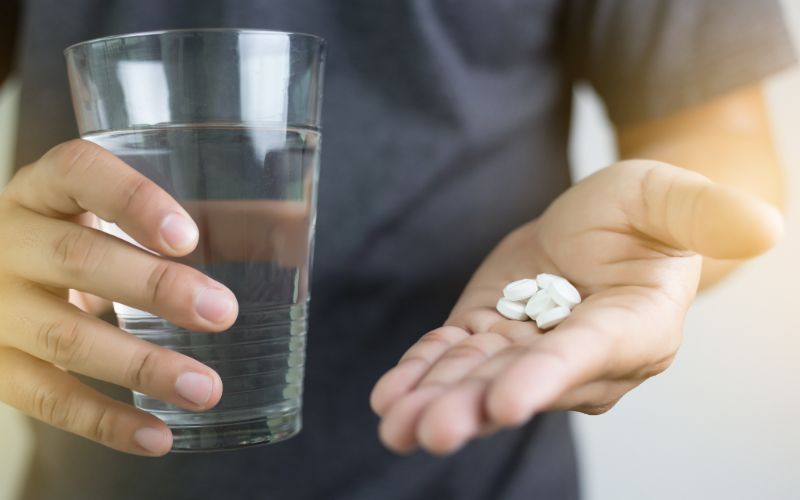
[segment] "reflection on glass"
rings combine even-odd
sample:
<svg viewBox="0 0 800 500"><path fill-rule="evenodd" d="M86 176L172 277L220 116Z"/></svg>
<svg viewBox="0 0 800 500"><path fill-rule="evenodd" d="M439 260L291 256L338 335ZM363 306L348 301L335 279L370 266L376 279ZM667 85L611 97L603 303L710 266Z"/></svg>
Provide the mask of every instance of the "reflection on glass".
<svg viewBox="0 0 800 500"><path fill-rule="evenodd" d="M144 124L165 123L170 120L169 95L165 70L162 61L119 61L116 69L119 82L124 96L125 106L131 124Z"/></svg>

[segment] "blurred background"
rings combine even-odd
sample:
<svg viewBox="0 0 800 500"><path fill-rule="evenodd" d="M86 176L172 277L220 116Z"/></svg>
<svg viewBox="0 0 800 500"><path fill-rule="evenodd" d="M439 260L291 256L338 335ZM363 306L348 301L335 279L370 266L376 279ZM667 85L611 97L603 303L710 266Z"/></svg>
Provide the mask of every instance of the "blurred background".
<svg viewBox="0 0 800 500"><path fill-rule="evenodd" d="M775 136L787 173L790 196L787 237L776 250L749 265L719 287L701 295L688 317L683 348L669 371L649 381L623 399L615 409L603 416L574 415L585 500L742 499L764 498L774 500L798 498L800 475L796 470L800 460L800 352L800 317L794 317L800 265L800 68L771 79L766 90L771 107ZM589 89L577 89L573 141L571 148L575 179L615 161L616 152L602 107ZM23 418L0 402L0 500L16 500L19 483L28 462L31 438ZM6 181L10 166L17 87L12 80L0 90L0 182ZM784 0L786 14L797 41L800 37L800 1Z"/></svg>

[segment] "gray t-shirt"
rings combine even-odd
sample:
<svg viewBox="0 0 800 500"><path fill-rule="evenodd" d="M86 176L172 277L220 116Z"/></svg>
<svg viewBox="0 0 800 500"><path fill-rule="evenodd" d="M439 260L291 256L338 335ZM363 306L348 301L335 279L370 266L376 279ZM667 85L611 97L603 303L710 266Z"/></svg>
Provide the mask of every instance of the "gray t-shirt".
<svg viewBox="0 0 800 500"><path fill-rule="evenodd" d="M578 491L574 452L565 413L542 414L526 426L474 442L452 457L442 459L419 453L406 457L392 456L376 439L377 418L368 409L368 394L374 383L420 335L440 324L481 259L511 229L537 216L569 183L566 149L573 81L585 78L600 92L616 125L652 119L755 81L793 62L793 54L777 2L764 0L406 0L234 0L31 0L26 3L16 69L22 83L17 164L31 162L53 145L76 136L61 50L74 42L109 34L171 28L232 26L310 32L327 38L329 51L323 115L324 133L303 432L285 443L233 452L148 459L126 456L37 423L38 443L25 499L355 499L575 499ZM94 383L125 400L129 393Z"/></svg>

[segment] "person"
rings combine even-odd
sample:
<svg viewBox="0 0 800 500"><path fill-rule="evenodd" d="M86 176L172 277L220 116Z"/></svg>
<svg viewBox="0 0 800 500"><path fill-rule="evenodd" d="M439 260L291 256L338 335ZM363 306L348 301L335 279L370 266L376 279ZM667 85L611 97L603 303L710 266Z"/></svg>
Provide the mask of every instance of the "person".
<svg viewBox="0 0 800 500"><path fill-rule="evenodd" d="M36 448L23 499L256 498L285 499L571 499L579 496L575 454L565 409L594 414L608 411L626 392L668 367L680 345L682 322L699 286L713 285L742 260L769 250L781 235L783 188L760 87L763 78L795 62L778 2L688 0L511 0L503 2L390 2L122 0L28 0L16 16L3 16L8 37L19 26L16 49L4 42L3 78L13 68L21 84L16 161L21 167L0 197L0 400L35 418ZM221 395L215 374L204 365L143 343L108 324L107 298L130 303L196 330L224 330L235 318L235 300L226 289L184 266L129 249L85 226L89 213L117 222L145 245L168 256L184 255L196 245L196 228L176 201L105 150L77 139L61 51L72 43L109 34L187 27L244 27L309 32L327 38L329 51L323 116L324 132L303 431L287 442L228 453L167 455L172 439L163 422L130 406L130 388L200 411L213 407ZM573 82L591 83L607 105L623 160L570 187L566 149ZM563 274L587 297L568 320L546 334L533 324L504 320L492 309L505 282L543 272Z"/></svg>

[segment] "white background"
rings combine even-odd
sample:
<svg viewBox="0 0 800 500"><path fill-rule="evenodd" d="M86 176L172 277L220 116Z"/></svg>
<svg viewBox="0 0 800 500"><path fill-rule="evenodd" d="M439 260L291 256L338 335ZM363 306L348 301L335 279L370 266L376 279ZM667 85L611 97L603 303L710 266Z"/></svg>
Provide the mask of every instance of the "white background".
<svg viewBox="0 0 800 500"><path fill-rule="evenodd" d="M740 271L720 287L702 295L689 314L683 348L669 371L646 383L625 398L612 412L602 416L575 415L585 500L705 500L800 499L800 338L798 334L800 301L797 285L800 273L800 175L800 69L773 79L768 86L776 139L787 171L790 193L795 198L788 211L788 236L779 248ZM575 176L580 177L613 161L615 153L612 138L601 107L590 91L579 91L572 150ZM20 416L0 403L0 500L12 500L29 457L30 435ZM0 97L0 179L4 178L9 166L16 88L6 85ZM800 33L800 1L784 0L794 33Z"/></svg>

